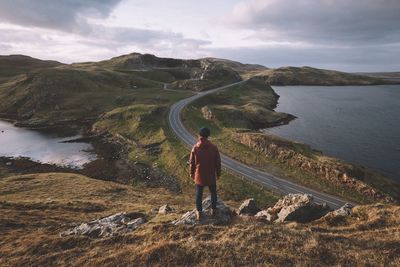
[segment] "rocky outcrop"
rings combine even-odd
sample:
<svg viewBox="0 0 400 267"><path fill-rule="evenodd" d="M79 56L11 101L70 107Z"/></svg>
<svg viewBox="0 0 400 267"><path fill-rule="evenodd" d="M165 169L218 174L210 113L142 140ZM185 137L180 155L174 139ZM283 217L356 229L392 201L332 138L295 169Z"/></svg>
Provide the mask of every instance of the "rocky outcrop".
<svg viewBox="0 0 400 267"><path fill-rule="evenodd" d="M235 213L227 206L226 206L222 200L218 199L217 206L217 212L214 216L210 214L211 208L211 198L209 197L203 200L203 215L199 222L196 217L196 209L187 212L179 219L172 222L173 225L180 225L184 224L193 225L202 225L206 224L221 225L225 225L230 223Z"/></svg>
<svg viewBox="0 0 400 267"><path fill-rule="evenodd" d="M134 212L132 213L119 213L103 218L86 223L83 223L77 226L65 231L60 234L62 236L77 235L81 235L88 236L94 238L99 238L112 236L133 231L146 222L144 214Z"/></svg>
<svg viewBox="0 0 400 267"><path fill-rule="evenodd" d="M330 208L325 204L316 204L313 200L313 196L308 194L289 194L277 202L274 207L274 210L280 210L277 214L278 217L275 222L294 221L303 223L312 221L320 218L329 212Z"/></svg>
<svg viewBox="0 0 400 267"><path fill-rule="evenodd" d="M213 113L210 107L209 106L205 106L201 108L201 111L204 119L205 118L207 120L212 120L214 117Z"/></svg>
<svg viewBox="0 0 400 267"><path fill-rule="evenodd" d="M352 210L353 206L351 204L347 203L340 208L327 214L326 216L331 215L336 217L337 216L341 216L343 217L348 216L352 214Z"/></svg>
<svg viewBox="0 0 400 267"><path fill-rule="evenodd" d="M266 221L271 222L275 221L277 219L277 215L272 208L268 208L267 210L263 210L259 212L256 214L255 215L256 218L259 219Z"/></svg>
<svg viewBox="0 0 400 267"><path fill-rule="evenodd" d="M173 210L168 204L164 204L166 205L161 206L158 211L158 214L166 214L172 212Z"/></svg>
<svg viewBox="0 0 400 267"><path fill-rule="evenodd" d="M352 213L353 206L351 204L347 203L345 205L338 209L330 212L320 219L318 222L324 222L331 226L340 224L340 223L344 222L346 217L350 216Z"/></svg>
<svg viewBox="0 0 400 267"><path fill-rule="evenodd" d="M260 211L261 210L257 207L256 202L254 198L250 198L250 199L245 200L241 205L237 211L237 214L240 215L254 215Z"/></svg>
<svg viewBox="0 0 400 267"><path fill-rule="evenodd" d="M312 149L308 146L303 144L290 142L266 133L244 132L238 132L234 134L234 139L256 151L260 152L268 158L277 161L290 167L298 168L312 175L320 177L338 186L345 187L356 191L368 197L379 201L392 202L392 198L380 192L376 189L362 181L365 174L362 168L333 158L323 157L321 153ZM312 153L312 156L306 154Z"/></svg>
<svg viewBox="0 0 400 267"><path fill-rule="evenodd" d="M266 210L260 212L256 214L256 217L269 221L280 222L293 221L303 223L309 222L320 218L327 214L331 209L325 204L318 204L313 201L313 196L308 194L289 194L279 200L273 207Z"/></svg>
<svg viewBox="0 0 400 267"><path fill-rule="evenodd" d="M196 78L200 78L202 80L223 80L227 83L237 82L242 80L242 79L238 73L232 69L221 64L217 64L209 63L210 64L206 64L200 77L196 77Z"/></svg>

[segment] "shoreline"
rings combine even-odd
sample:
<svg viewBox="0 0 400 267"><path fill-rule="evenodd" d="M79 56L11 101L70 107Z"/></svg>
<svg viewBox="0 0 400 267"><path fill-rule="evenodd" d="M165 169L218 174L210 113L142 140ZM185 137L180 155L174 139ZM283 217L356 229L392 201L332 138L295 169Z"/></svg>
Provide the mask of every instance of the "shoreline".
<svg viewBox="0 0 400 267"><path fill-rule="evenodd" d="M292 120L285 124L275 126L267 127L259 130L262 132L266 131L268 135L271 134L289 141L292 142L302 143L311 146L315 150L319 151L325 155L331 157L353 164L362 166L370 170L378 173L386 177L395 182L400 182L400 176L397 175L395 170L390 171L390 170L383 169L378 166L373 167L359 160L349 159L348 155L353 155L350 153L344 153L347 155L341 155L337 153L332 153L325 148L329 145L327 142L322 143L318 143L317 146L306 141L309 138L305 135L299 135L305 138L299 138L295 139L290 137L293 137L294 128L289 128L291 129L287 135L282 135L270 129L276 129L282 126L289 125ZM328 86L300 85L286 85L282 86L271 86L275 92L276 87L280 88L291 87L301 87L305 88L314 87L326 87ZM375 87L378 85L352 85L348 86L346 85L344 86L332 86L335 87ZM400 84L384 84L379 86L389 86L393 88L399 88ZM274 111L279 112L287 112L284 110L278 110L280 95L278 101ZM394 150L399 150L398 148Z"/></svg>

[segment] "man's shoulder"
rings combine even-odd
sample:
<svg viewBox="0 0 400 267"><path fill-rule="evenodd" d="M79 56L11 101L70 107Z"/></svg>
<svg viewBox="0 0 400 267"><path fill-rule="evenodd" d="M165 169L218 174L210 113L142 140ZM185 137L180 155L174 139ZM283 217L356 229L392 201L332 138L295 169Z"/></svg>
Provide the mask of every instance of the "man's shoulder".
<svg viewBox="0 0 400 267"><path fill-rule="evenodd" d="M214 144L210 142L210 145L213 149L218 150L217 146Z"/></svg>

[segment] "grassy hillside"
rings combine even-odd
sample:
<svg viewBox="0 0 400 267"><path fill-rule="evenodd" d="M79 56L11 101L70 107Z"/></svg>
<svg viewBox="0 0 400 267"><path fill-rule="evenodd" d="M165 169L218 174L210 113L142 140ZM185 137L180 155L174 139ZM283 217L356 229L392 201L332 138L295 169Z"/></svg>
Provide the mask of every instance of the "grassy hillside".
<svg viewBox="0 0 400 267"><path fill-rule="evenodd" d="M139 90L146 88L161 88L160 84L137 76L101 69L86 69L72 68L68 66L59 67L32 71L26 74L22 74L0 85L0 112L6 116L15 118L29 125L48 125L90 119L116 106L122 105L127 101L132 101Z"/></svg>
<svg viewBox="0 0 400 267"><path fill-rule="evenodd" d="M378 78L359 75L336 71L320 69L308 67L283 67L281 68L265 70L256 74L258 76L262 76L270 85L320 85L324 86L339 85L365 85L384 84L388 82Z"/></svg>
<svg viewBox="0 0 400 267"><path fill-rule="evenodd" d="M126 265L145 266L235 266L280 265L284 266L303 265L335 266L344 265L398 266L400 262L400 239L398 233L400 221L400 207L391 205L373 205L356 207L352 215L339 221L328 221L322 220L307 224L288 223L284 224L269 224L243 218L236 218L231 224L224 226L173 226L169 222L179 217L185 212L193 207L192 200L182 195L173 195L166 190L134 187L96 180L73 174L51 173L10 176L0 179L0 210L2 215L0 221L0 266L26 265L50 266L67 265L92 266L122 266ZM82 236L60 237L60 233L75 224L88 221L123 211L132 212L139 212L145 215L149 222L133 232L113 237L98 239ZM168 202L176 210L168 215L157 215L153 210ZM236 202L227 202L234 209L240 205Z"/></svg>

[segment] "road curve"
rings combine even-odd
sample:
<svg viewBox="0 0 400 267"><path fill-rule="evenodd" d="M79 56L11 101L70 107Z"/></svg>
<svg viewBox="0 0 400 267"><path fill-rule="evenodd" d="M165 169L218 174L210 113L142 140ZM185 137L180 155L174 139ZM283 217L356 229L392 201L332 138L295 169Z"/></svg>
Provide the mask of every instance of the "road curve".
<svg viewBox="0 0 400 267"><path fill-rule="evenodd" d="M225 155L221 154L222 166L227 169L235 173L267 188L275 192L282 195L290 193L305 193L314 195L314 200L319 203L325 203L334 208L338 208L345 204L347 201L334 196L311 189L292 182L246 165L235 160ZM204 96L239 84L245 82L245 81L235 83L199 93L190 97L179 101L172 105L169 112L168 119L170 126L178 138L182 140L186 144L191 147L197 142L196 138L186 129L181 120L181 112L184 108L186 106L195 100Z"/></svg>

